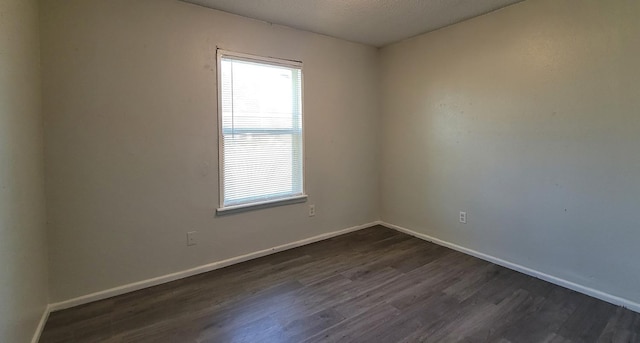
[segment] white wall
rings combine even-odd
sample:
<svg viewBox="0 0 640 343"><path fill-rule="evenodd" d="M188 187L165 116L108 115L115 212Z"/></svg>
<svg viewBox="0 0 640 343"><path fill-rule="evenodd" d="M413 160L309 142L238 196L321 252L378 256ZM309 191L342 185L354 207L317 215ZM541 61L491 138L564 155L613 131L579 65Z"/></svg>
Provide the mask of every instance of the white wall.
<svg viewBox="0 0 640 343"><path fill-rule="evenodd" d="M378 220L378 162L377 49L277 26L172 0L72 0L41 2L47 192L53 303L60 301L342 229ZM228 50L304 61L305 78L306 182L310 202L215 218L218 203L216 91L216 45ZM198 230L200 243L194 247L186 247L186 231ZM312 219L307 216L307 204L316 204L317 214Z"/></svg>
<svg viewBox="0 0 640 343"><path fill-rule="evenodd" d="M640 159L638 153L640 146L640 2L624 0L529 0L493 13L384 48L381 56L383 87L382 211L380 216L385 221L623 298L640 303ZM468 225L457 223L460 210L468 212Z"/></svg>
<svg viewBox="0 0 640 343"><path fill-rule="evenodd" d="M47 304L47 275L44 191L42 120L40 108L40 75L37 1L20 0L0 0L0 342L20 343L30 341Z"/></svg>

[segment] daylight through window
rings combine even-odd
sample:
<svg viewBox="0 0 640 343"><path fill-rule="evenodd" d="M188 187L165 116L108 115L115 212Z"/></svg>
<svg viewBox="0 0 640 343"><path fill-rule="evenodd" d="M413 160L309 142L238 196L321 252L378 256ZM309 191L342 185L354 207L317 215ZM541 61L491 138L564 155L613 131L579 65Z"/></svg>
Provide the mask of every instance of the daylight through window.
<svg viewBox="0 0 640 343"><path fill-rule="evenodd" d="M269 59L219 51L220 103L221 209L246 205L274 202L303 196L303 136L302 113L302 72L300 63L281 60Z"/></svg>

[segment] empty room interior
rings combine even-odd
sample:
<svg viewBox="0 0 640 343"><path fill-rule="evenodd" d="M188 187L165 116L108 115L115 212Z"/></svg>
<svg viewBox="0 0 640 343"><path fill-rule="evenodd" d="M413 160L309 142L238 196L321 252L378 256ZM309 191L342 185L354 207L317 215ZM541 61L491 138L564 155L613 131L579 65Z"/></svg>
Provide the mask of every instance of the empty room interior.
<svg viewBox="0 0 640 343"><path fill-rule="evenodd" d="M0 0L0 343L169 342L640 342L640 1L630 0L255 0Z"/></svg>

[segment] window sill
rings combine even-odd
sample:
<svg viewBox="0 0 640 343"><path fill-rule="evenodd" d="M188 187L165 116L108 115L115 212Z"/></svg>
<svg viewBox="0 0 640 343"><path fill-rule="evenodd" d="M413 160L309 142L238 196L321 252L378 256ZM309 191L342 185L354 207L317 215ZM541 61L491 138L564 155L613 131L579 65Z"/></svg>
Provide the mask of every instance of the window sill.
<svg viewBox="0 0 640 343"><path fill-rule="evenodd" d="M307 195L301 195L297 196L283 199L272 200L254 203L223 207L216 209L216 215L220 216L255 210L273 207L286 205L306 202L308 197Z"/></svg>

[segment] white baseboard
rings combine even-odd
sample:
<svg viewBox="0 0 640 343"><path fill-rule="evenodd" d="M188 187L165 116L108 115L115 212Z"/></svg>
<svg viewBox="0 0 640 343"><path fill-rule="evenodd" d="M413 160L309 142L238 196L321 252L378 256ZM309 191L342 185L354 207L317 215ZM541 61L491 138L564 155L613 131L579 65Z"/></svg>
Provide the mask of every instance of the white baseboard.
<svg viewBox="0 0 640 343"><path fill-rule="evenodd" d="M65 309L100 300L169 282L222 268L228 266L268 255L278 252L298 247L327 239L373 226L383 224L379 221L351 227L337 231L331 232L294 242L259 251L204 265L178 272L153 278L105 290L63 301L55 303L49 305L48 310L51 312Z"/></svg>
<svg viewBox="0 0 640 343"><path fill-rule="evenodd" d="M45 308L39 323L33 336L31 343L38 343L38 340L39 341L50 313L51 313L51 306L47 305Z"/></svg>
<svg viewBox="0 0 640 343"><path fill-rule="evenodd" d="M607 302L612 304L621 306L634 311L640 313L640 303L623 298L601 291L569 281L555 276L514 263L449 242L402 227L384 222L379 224L389 228L434 243L481 259L537 278L581 293Z"/></svg>

